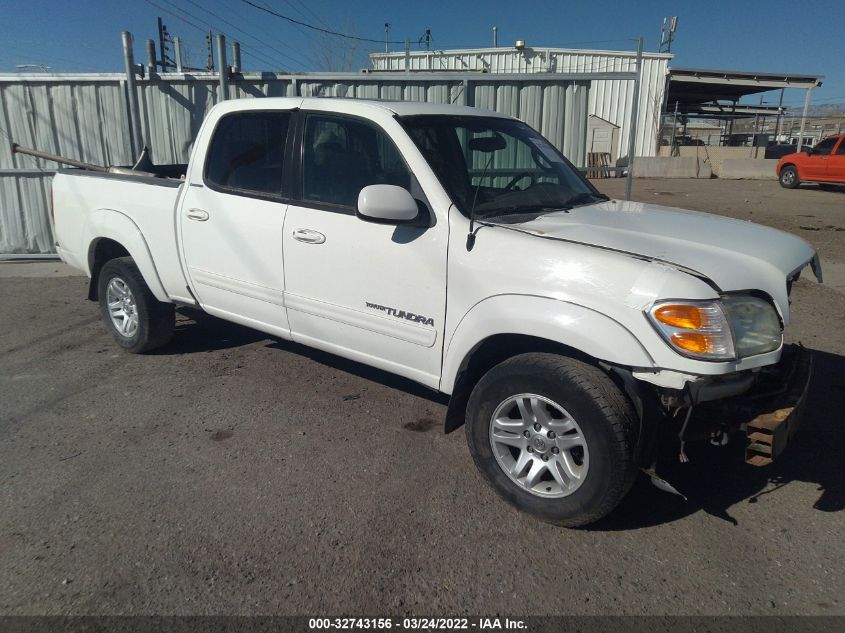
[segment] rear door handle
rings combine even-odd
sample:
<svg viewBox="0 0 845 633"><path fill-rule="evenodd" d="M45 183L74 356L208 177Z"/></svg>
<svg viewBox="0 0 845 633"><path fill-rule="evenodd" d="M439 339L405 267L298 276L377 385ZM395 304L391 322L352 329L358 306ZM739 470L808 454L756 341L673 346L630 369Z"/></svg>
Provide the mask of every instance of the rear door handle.
<svg viewBox="0 0 845 633"><path fill-rule="evenodd" d="M293 238L298 241L311 244L323 244L326 240L325 235L316 231L309 229L298 229L293 232Z"/></svg>
<svg viewBox="0 0 845 633"><path fill-rule="evenodd" d="M186 218L197 221L206 221L209 219L209 215L207 211L199 209L193 208L186 211Z"/></svg>

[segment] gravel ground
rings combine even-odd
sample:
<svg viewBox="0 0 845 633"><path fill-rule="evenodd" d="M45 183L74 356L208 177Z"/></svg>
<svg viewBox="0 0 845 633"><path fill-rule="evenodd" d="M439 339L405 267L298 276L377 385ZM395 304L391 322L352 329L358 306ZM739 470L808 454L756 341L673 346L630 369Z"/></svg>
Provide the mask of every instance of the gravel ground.
<svg viewBox="0 0 845 633"><path fill-rule="evenodd" d="M591 529L567 530L540 523L509 508L485 485L471 463L462 432L443 435L444 399L401 379L196 313L181 315L174 343L156 355L130 356L117 350L85 295L86 280L75 277L9 275L9 264L0 264L0 531L0 614L519 614L845 614L845 477L841 463L845 445L845 294L804 279L795 286L790 336L816 350L816 374L803 429L779 464L761 469L743 465L741 441L722 449L692 447L690 464L668 466L665 475L690 498L687 503L640 480L616 513ZM786 192L773 183L706 181L636 181L637 198L744 217L797 232L820 247L825 262L845 262L844 234L828 227L845 227L845 194L813 191ZM609 180L597 186L617 196L624 184ZM787 210L798 203L808 217L795 217Z"/></svg>

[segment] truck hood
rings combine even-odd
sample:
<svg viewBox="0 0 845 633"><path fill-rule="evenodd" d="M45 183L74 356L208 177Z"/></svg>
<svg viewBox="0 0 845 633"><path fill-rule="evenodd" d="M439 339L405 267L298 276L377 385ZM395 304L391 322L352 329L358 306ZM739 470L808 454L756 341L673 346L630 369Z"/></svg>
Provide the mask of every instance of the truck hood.
<svg viewBox="0 0 845 633"><path fill-rule="evenodd" d="M541 237L573 242L612 250L651 260L663 262L707 280L721 291L760 290L770 295L786 321L789 315L787 280L810 263L817 278L821 283L821 270L815 250L805 241L791 234L749 222L703 213L642 203L613 200L598 204L577 207L567 212L555 212L512 227Z"/></svg>

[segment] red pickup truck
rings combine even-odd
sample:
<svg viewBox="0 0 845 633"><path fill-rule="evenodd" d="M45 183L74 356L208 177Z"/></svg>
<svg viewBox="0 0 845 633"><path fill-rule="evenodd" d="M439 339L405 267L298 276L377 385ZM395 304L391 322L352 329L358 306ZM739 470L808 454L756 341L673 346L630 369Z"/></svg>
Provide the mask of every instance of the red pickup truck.
<svg viewBox="0 0 845 633"><path fill-rule="evenodd" d="M776 170L781 186L791 189L797 188L802 182L811 182L825 184L845 183L845 133L823 139L814 147L805 151L789 154L781 158L777 165Z"/></svg>

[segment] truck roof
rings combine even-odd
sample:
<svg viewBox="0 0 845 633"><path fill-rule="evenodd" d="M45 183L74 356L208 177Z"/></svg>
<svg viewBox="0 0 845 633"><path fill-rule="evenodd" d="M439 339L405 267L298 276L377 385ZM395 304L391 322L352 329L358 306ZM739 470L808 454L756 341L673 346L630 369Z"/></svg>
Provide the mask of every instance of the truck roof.
<svg viewBox="0 0 845 633"><path fill-rule="evenodd" d="M387 101L346 98L327 98L272 97L266 98L229 100L215 106L216 110L227 112L257 109L314 109L366 116L374 110L391 113L400 116L427 115L493 116L503 118L512 118L507 115L474 107L459 105L398 101Z"/></svg>

